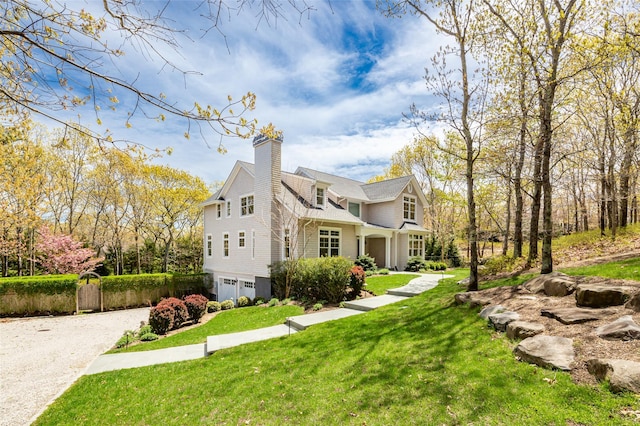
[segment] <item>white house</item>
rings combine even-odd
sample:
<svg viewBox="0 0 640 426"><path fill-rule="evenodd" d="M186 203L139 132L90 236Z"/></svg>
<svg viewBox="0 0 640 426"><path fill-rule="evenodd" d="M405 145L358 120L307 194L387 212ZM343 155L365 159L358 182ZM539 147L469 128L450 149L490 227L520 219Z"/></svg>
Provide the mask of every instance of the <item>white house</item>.
<svg viewBox="0 0 640 426"><path fill-rule="evenodd" d="M281 154L282 140L259 136L254 139L255 164L237 161L222 189L204 202L204 271L213 275L214 291L219 300L231 299L237 301L239 296L271 298L271 288L268 265L289 258L329 256L342 256L353 259L362 253L373 257L379 267L403 270L410 256L424 256L425 237L429 233L423 226L423 211L426 200L414 176L409 176L372 183L365 183L301 167L293 173L281 172Z"/></svg>

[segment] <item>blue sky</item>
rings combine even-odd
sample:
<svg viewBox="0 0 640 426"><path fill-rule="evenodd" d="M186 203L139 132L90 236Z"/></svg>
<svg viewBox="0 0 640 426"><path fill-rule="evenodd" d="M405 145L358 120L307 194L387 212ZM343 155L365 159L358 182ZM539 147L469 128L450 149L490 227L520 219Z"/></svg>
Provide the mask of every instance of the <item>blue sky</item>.
<svg viewBox="0 0 640 426"><path fill-rule="evenodd" d="M251 113L260 126L271 122L284 133L282 167L291 172L299 165L362 180L381 173L388 164L391 155L414 138L415 131L402 117L413 103L423 108L431 108L435 101L424 84L424 69L439 46L438 37L427 22L412 16L395 19L386 18L376 10L374 0L332 0L311 2L317 10L301 17L289 12L275 22L257 24L254 9L224 20L220 28L224 36L214 30L203 36L201 30L207 23L198 17L197 1L173 1L170 16L179 28L187 28L186 37L180 36L180 50L162 49L163 54L183 69L198 71L201 75L184 75L166 68L160 72L162 61L150 58L145 52L126 48L126 55L115 62L117 72L128 78L138 76L142 87L154 93L163 93L188 109L195 100L219 108L230 94L236 99L250 90L257 95L257 109ZM130 139L151 148L173 148L173 154L156 160L199 176L209 183L225 179L236 160L253 161L253 151L249 140L225 139L223 143L229 152L224 155L217 153L218 137L206 129L208 146L194 131L189 141L182 137L187 127L183 121L171 119L163 124L137 116L131 129L125 129L124 116L133 106L131 98L121 93L117 112L105 113L103 120L116 137ZM80 118L86 125L96 120L86 111ZM113 43L120 43L118 34L108 34Z"/></svg>

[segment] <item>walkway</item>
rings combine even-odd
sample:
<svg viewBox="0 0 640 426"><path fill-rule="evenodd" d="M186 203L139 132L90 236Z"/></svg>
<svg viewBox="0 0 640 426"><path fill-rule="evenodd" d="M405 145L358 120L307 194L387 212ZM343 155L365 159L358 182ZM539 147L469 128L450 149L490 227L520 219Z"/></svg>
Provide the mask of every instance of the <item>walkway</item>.
<svg viewBox="0 0 640 426"><path fill-rule="evenodd" d="M150 351L115 354L107 354L99 356L85 371L87 375L128 368L134 368L171 362L190 360L205 357L219 350L240 345L289 335L304 330L313 325L364 313L373 309L395 303L420 294L437 286L438 281L452 276L441 274L424 274L402 287L389 290L385 295L346 302L344 308L297 316L289 318L285 324L249 331L213 336L209 336L206 343Z"/></svg>

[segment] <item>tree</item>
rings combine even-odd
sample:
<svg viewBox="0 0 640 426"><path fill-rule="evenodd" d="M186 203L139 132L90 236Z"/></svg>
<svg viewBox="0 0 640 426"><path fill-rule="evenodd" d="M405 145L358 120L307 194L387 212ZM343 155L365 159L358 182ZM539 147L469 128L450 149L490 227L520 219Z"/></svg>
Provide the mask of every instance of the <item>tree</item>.
<svg viewBox="0 0 640 426"><path fill-rule="evenodd" d="M177 71L185 77L194 72L182 69L168 58L168 49L179 51L182 31L171 18L171 10L177 2L144 2L140 0L107 0L79 9L57 0L46 1L13 0L0 2L0 57L2 61L0 72L0 109L15 112L35 113L103 142L118 140L108 128L102 133L94 132L86 126L65 121L62 112L89 106L98 124L107 116L100 111L114 109L119 105L119 97L134 96L123 126L130 127L135 116L140 115L164 122L168 115L186 120L186 137L190 137L192 125L196 125L204 138L203 125L221 136L249 137L255 131L256 121L244 116L254 109L256 97L250 91L235 101L231 96L217 108L196 101L185 105L174 99L168 99L162 92L152 93L144 89L138 75L129 76L122 72L125 52L134 50L149 59L158 60L162 69L166 68ZM300 14L311 10L304 0L289 0L285 2L241 0L232 6L223 0L203 0L193 18L204 19L205 35L212 29L219 30L224 17L252 7L258 7L257 22L275 20L285 12L286 6ZM111 38L114 34L120 36L121 44Z"/></svg>
<svg viewBox="0 0 640 426"><path fill-rule="evenodd" d="M47 274L61 274L78 273L93 270L101 260L92 257L94 253L91 248L84 248L82 243L74 239L71 235L63 234L53 234L45 225L38 230L38 240L36 244L37 262Z"/></svg>

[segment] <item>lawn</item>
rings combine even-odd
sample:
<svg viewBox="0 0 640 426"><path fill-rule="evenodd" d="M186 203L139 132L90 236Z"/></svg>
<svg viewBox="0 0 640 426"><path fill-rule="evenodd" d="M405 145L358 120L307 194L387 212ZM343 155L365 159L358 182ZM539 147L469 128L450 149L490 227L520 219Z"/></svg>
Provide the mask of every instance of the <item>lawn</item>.
<svg viewBox="0 0 640 426"><path fill-rule="evenodd" d="M385 294L387 290L403 286L413 279L420 276L416 274L392 274L386 275L371 276L366 278L366 290L378 296Z"/></svg>
<svg viewBox="0 0 640 426"><path fill-rule="evenodd" d="M114 353L144 351L201 343L206 342L207 336L209 336L245 331L285 323L287 317L303 314L303 308L299 306L287 305L269 307L261 306L245 307L221 312L204 324L155 341L135 345L128 348L114 349L108 353Z"/></svg>
<svg viewBox="0 0 640 426"><path fill-rule="evenodd" d="M611 395L604 386L590 387L572 384L569 374L545 370L516 361L512 353L513 343L491 332L473 309L452 304L453 294L461 290L456 283L466 272L457 270L455 278L442 281L440 285L422 295L360 315L315 326L290 336L224 350L199 360L83 376L36 420L35 425L80 424L244 424L277 425L285 424L372 425L410 424L545 425L587 424L591 425L638 424L621 412L640 409L638 399L631 395Z"/></svg>
<svg viewBox="0 0 640 426"><path fill-rule="evenodd" d="M561 269L560 271L572 275L594 275L617 279L627 279L640 281L640 257L626 260L582 267L566 268Z"/></svg>

